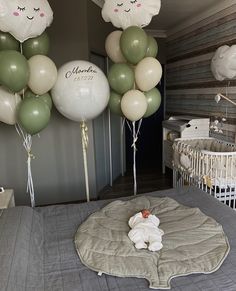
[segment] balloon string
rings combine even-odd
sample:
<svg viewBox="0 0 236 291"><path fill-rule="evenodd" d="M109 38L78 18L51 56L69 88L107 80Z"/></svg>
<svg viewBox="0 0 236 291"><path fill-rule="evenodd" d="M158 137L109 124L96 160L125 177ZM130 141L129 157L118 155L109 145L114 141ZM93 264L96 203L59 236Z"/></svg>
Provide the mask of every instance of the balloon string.
<svg viewBox="0 0 236 291"><path fill-rule="evenodd" d="M87 158L87 151L89 142L88 133L88 128L85 122L83 121L80 126L81 130L81 136L82 142L83 154L84 168L85 180L86 192L87 202L91 201L90 200L89 185L88 169Z"/></svg>
<svg viewBox="0 0 236 291"><path fill-rule="evenodd" d="M134 195L137 195L137 182L136 165L136 153L137 149L136 146L137 138L135 125L135 121L131 124L133 124L133 145L132 143L133 151L133 170L134 186Z"/></svg>
<svg viewBox="0 0 236 291"><path fill-rule="evenodd" d="M139 135L142 122L142 119L140 119L138 125L137 132L136 129L136 123L134 120L132 123L132 129L128 121L127 120L127 124L133 136L133 142L131 146L133 149L133 171L134 189L134 195L137 195L137 179L136 162L136 156L137 148L136 144L138 140L138 135Z"/></svg>
<svg viewBox="0 0 236 291"><path fill-rule="evenodd" d="M32 156L33 156L29 151L28 153L28 157L27 161L28 169L28 176L27 189L27 193L30 193L31 202L31 206L34 207L35 207L34 189L33 179L32 177L31 164Z"/></svg>
<svg viewBox="0 0 236 291"><path fill-rule="evenodd" d="M31 151L32 145L32 137L31 135L24 132L19 124L16 124L15 127L18 134L21 138L23 141L23 145L26 151L28 156L27 159L27 165L28 175L27 184L27 188L26 192L29 193L30 193L31 205L33 207L35 207L35 196L33 180L32 176L31 163L32 159L35 159L35 157L32 153Z"/></svg>
<svg viewBox="0 0 236 291"><path fill-rule="evenodd" d="M23 54L23 47L21 42L20 45L20 53Z"/></svg>
<svg viewBox="0 0 236 291"><path fill-rule="evenodd" d="M23 56L23 46L21 42L20 45L20 52ZM25 88L23 88L22 94L23 100L25 97Z"/></svg>

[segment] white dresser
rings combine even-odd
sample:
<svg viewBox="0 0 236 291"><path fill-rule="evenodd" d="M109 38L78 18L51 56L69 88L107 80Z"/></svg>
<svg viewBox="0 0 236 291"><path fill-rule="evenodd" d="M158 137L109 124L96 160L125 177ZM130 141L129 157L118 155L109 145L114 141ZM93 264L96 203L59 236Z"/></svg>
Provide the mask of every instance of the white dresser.
<svg viewBox="0 0 236 291"><path fill-rule="evenodd" d="M4 209L8 208L13 207L15 206L14 191L13 189L5 189L3 193L2 191L0 194L0 209Z"/></svg>

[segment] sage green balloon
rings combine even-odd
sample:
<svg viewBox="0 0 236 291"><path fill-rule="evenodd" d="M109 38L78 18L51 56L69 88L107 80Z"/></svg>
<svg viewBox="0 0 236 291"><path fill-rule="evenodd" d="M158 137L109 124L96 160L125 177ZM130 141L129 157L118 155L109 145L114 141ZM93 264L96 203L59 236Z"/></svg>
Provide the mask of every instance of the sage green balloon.
<svg viewBox="0 0 236 291"><path fill-rule="evenodd" d="M148 106L146 112L143 117L146 118L150 116L156 112L159 108L161 104L161 95L159 90L155 88L154 88L149 91L144 93L146 97Z"/></svg>
<svg viewBox="0 0 236 291"><path fill-rule="evenodd" d="M9 89L14 92L18 92L25 88L28 82L30 73L29 70L29 66L27 60L23 55L16 51L12 50L6 50L4 51L0 51L0 83Z"/></svg>
<svg viewBox="0 0 236 291"><path fill-rule="evenodd" d="M126 29L123 32L120 39L120 45L123 55L127 60L129 62L132 64L136 64L144 58L147 50L148 40L147 35L144 30L136 26L131 26Z"/></svg>
<svg viewBox="0 0 236 291"><path fill-rule="evenodd" d="M41 98L25 98L20 104L17 114L19 124L24 128L26 132L32 135L34 135L38 133L44 129L48 124L50 120L50 110L48 106L44 102L39 99Z"/></svg>
<svg viewBox="0 0 236 291"><path fill-rule="evenodd" d="M158 53L158 46L157 42L152 36L148 36L148 42L147 49L145 57L151 57L156 58L156 57Z"/></svg>
<svg viewBox="0 0 236 291"><path fill-rule="evenodd" d="M26 40L23 44L23 53L27 59L28 59L35 55L46 55L49 53L50 43L49 38L46 32L45 32L40 35L40 36Z"/></svg>
<svg viewBox="0 0 236 291"><path fill-rule="evenodd" d="M24 98L32 98L36 97L36 94L34 93L29 89L27 89L24 93Z"/></svg>
<svg viewBox="0 0 236 291"><path fill-rule="evenodd" d="M121 108L121 102L122 96L113 91L111 91L110 97L109 101L108 106L111 112L120 116L124 116L123 115Z"/></svg>
<svg viewBox="0 0 236 291"><path fill-rule="evenodd" d="M20 49L20 44L11 34L4 32L0 31L0 51L5 50L15 50L19 51Z"/></svg>
<svg viewBox="0 0 236 291"><path fill-rule="evenodd" d="M52 107L52 103L53 105L51 95L49 93L45 93L45 94L39 96L39 97L46 105L47 103L47 105L51 111Z"/></svg>
<svg viewBox="0 0 236 291"><path fill-rule="evenodd" d="M116 92L120 94L123 94L133 88L134 84L134 72L132 68L129 65L125 64L121 64L117 63L119 64L113 64L108 73L108 80L111 88Z"/></svg>
<svg viewBox="0 0 236 291"><path fill-rule="evenodd" d="M50 110L52 109L52 99L50 94L48 93L46 93L42 95L37 95L34 93L29 89L27 89L24 94L24 98L39 98L39 99L47 104Z"/></svg>

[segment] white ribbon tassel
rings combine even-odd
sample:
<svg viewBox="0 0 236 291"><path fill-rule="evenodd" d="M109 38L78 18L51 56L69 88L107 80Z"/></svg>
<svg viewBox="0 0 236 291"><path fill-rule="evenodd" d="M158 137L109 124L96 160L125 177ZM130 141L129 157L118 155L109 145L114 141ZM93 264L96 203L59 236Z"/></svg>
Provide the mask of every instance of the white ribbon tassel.
<svg viewBox="0 0 236 291"><path fill-rule="evenodd" d="M32 136L29 134L25 133L22 129L19 124L16 124L15 127L18 134L22 139L23 141L23 145L28 155L27 162L28 177L27 182L27 193L30 193L31 205L33 207L35 207L35 197L33 180L31 166L31 160L35 158L33 154L31 153L32 143Z"/></svg>

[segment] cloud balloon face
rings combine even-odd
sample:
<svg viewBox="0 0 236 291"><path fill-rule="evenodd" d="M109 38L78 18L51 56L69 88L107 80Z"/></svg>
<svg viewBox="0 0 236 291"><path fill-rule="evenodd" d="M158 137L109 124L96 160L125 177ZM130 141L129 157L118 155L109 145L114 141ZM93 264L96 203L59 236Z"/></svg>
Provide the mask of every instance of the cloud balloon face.
<svg viewBox="0 0 236 291"><path fill-rule="evenodd" d="M2 31L11 33L15 38L21 42L23 42L28 39L35 37L42 34L46 28L50 25L53 19L53 13L51 8L47 0L0 0L0 30Z"/></svg>
<svg viewBox="0 0 236 291"><path fill-rule="evenodd" d="M232 79L236 78L236 45L231 46L224 45L217 49L217 50L211 62L211 69L214 76L216 80L222 81L226 79Z"/></svg>
<svg viewBox="0 0 236 291"><path fill-rule="evenodd" d="M111 22L115 27L120 28L126 29L127 27L135 25L135 26L144 27L150 23L153 16L158 14L160 10L161 4L161 0L105 0L105 3L103 7L102 12L103 19L107 22Z"/></svg>

